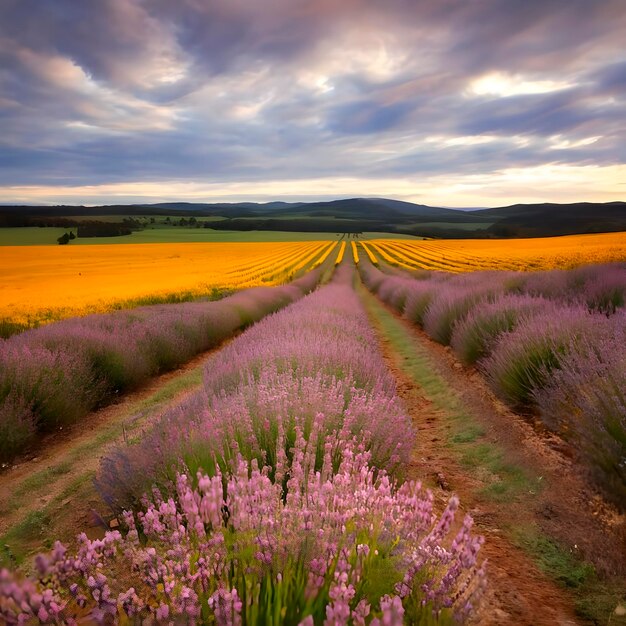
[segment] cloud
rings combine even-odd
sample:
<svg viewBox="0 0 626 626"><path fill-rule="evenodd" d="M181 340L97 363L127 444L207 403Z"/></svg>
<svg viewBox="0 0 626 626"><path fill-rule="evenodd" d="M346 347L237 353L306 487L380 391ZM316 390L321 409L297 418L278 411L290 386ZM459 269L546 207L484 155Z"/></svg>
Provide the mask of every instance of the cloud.
<svg viewBox="0 0 626 626"><path fill-rule="evenodd" d="M281 181L281 194L290 180L296 195L302 180L324 180L331 190L337 180L411 180L417 195L433 188L419 182L430 176L442 181L469 176L509 182L513 194L520 190L498 172L538 167L616 167L624 164L626 140L623 113L626 96L626 63L622 42L626 19L622 0L545 0L539 3L522 0L391 0L383 4L374 0L268 0L260 4L243 0L90 0L76 1L5 0L0 8L0 201L11 200L10 186L44 189L116 185L157 185L165 180L186 185L242 185L257 190L262 182Z"/></svg>

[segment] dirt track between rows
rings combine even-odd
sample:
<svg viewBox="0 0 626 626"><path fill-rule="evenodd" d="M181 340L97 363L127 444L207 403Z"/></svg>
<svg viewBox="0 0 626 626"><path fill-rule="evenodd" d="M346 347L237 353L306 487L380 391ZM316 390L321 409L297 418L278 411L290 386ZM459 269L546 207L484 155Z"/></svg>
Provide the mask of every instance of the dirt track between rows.
<svg viewBox="0 0 626 626"><path fill-rule="evenodd" d="M453 427L442 410L433 403L403 366L402 359L372 311L373 296L367 294L364 299L370 299L370 315L378 336L385 361L397 380L397 390L418 430L418 435L410 473L412 478L424 480L432 488L441 509L453 492L460 496L462 511L470 513L475 521L475 529L487 539L481 553L488 561L489 589L477 623L488 626L512 624L522 626L586 624L574 611L574 599L568 591L544 574L527 554L510 539L508 529L521 526L535 527L579 555L593 562L597 569L618 577L626 574L626 540L624 518L616 515L588 485L571 460L558 449L555 441L538 432L526 421L506 408L493 394L479 374L462 366L448 349L432 341L421 331L377 300L373 306L381 307L401 325L409 340L408 349L415 348L426 353L438 376L443 379L450 393L458 397L464 411L483 427L485 440L503 450L506 459L541 476L542 488L538 493L502 502L483 497L480 492L492 478L463 466L454 447L449 445Z"/></svg>
<svg viewBox="0 0 626 626"><path fill-rule="evenodd" d="M36 448L0 474L0 535L31 512L40 510L69 488L77 476L96 472L105 453L115 445L122 442L129 434L134 434L159 416L165 408L179 402L199 385L193 385L181 390L145 410L138 410L142 403L159 393L164 387L198 368L214 354L223 348L230 339L219 346L199 355L178 369L163 374L152 379L139 389L124 395L116 402L92 413L65 431L58 431L41 440ZM64 463L69 465L68 471L32 491L19 507L10 506L11 496L23 483L36 474ZM88 520L91 509L99 504L95 498L87 502L67 497L68 515L76 519ZM97 445L98 438L113 428L117 430L104 445ZM81 449L85 451L79 455L75 453ZM75 532L85 529L76 527Z"/></svg>

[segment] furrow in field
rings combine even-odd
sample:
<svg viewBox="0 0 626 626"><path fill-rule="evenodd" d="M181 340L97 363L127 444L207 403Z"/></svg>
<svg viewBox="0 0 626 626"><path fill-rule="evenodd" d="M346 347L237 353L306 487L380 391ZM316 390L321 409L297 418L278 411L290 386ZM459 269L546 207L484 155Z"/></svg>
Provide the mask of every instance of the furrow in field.
<svg viewBox="0 0 626 626"><path fill-rule="evenodd" d="M446 240L410 241L400 242L396 240L388 243L393 247L400 245L406 250L411 250L432 258L435 263L439 260L442 264L452 265L456 271L501 270L544 270L558 268L568 268L587 263L604 263L622 261L626 258L626 235L622 233L608 233L595 235L577 235L556 237L525 239L515 239L515 246L511 245L511 241L490 239Z"/></svg>
<svg viewBox="0 0 626 626"><path fill-rule="evenodd" d="M459 272L458 268L451 262L447 261L443 256L434 254L428 248L421 246L409 246L398 242L386 243L386 249L392 251L401 260L418 267L416 268L437 271L450 271Z"/></svg>
<svg viewBox="0 0 626 626"><path fill-rule="evenodd" d="M377 252L378 252L383 259L384 260L389 263L406 269L414 269L412 266L404 262L398 258L393 256L385 249L381 243L370 242L369 245Z"/></svg>
<svg viewBox="0 0 626 626"><path fill-rule="evenodd" d="M371 250L365 243L366 242L361 241L360 244L365 252L368 258L373 265L377 265L378 261L374 254Z"/></svg>

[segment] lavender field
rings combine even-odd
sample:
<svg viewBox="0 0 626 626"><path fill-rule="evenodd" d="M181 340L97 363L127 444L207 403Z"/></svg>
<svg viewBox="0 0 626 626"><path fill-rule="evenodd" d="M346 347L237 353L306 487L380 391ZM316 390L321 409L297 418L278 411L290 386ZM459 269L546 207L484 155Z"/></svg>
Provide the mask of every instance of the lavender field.
<svg viewBox="0 0 626 626"><path fill-rule="evenodd" d="M252 288L215 302L192 302L180 304L146 306L127 311L73 318L24 332L0 342L0 462L8 461L36 440L38 435L83 419L91 410L112 400L116 395L134 388L156 374L177 367L199 353L209 350L237 331L295 300L315 288L321 274L319 269L287 285L270 288Z"/></svg>
<svg viewBox="0 0 626 626"><path fill-rule="evenodd" d="M452 496L444 512L434 512L432 495L417 482L402 480L411 452L414 429L395 393L395 386L376 348L372 329L352 285L354 273L347 264L338 270L332 283L253 326L206 363L203 388L161 418L136 446L118 448L103 460L96 482L103 499L124 519L124 532L108 532L102 539L90 540L82 534L75 554L58 542L52 553L36 558L36 580L21 581L5 570L0 581L2 615L10 624L34 618L41 622L79 623L82 615L101 623L119 619L228 624L253 623L345 623L459 622L472 615L487 582L478 555L483 539L473 533L471 516L454 525L459 500Z"/></svg>
<svg viewBox="0 0 626 626"><path fill-rule="evenodd" d="M421 405L407 404L407 381L394 364L412 343L411 324L423 330L423 346L443 344L516 412L510 417L571 445L575 485L620 516L626 496L625 314L626 268L621 264L544 272L478 272L458 275L377 267L355 255L329 262L286 286L246 290L218 301L162 305L65 320L15 335L0 344L2 405L0 425L3 459L15 462L37 450L38 437L91 422L94 408L131 394L148 381L213 348L203 362L197 385L150 416L132 438L119 437L97 452L84 494L99 503L95 527L40 529L36 559L25 544L24 557L15 558L15 543L26 523L7 532L0 576L0 616L6 624L284 624L305 625L496 624L516 606L498 599L505 591L501 571L523 570L513 547L503 548L483 520L485 506L510 524L520 506L533 510L534 486L522 493L510 481L530 481L533 469L498 459L514 452L492 446L468 415L453 433L442 434L456 389L444 387L431 397L437 369L412 374ZM585 609L588 617L614 611L616 562L607 563L604 547L581 565L569 560L567 567L606 577L605 608ZM27 485L45 489L28 474L9 502L26 504ZM549 502L560 478L546 465L547 484L537 497ZM464 486L469 476L485 476L480 492ZM573 584L582 598L592 577L587 573ZM541 593L562 593L547 576ZM402 347L395 347L392 323L402 329ZM442 466L439 454L465 446ZM593 531L586 537L590 547L598 544L603 533ZM431 422L444 419L435 438ZM548 532L564 541L560 525ZM53 465L40 475L54 480ZM428 402L441 407L433 415Z"/></svg>

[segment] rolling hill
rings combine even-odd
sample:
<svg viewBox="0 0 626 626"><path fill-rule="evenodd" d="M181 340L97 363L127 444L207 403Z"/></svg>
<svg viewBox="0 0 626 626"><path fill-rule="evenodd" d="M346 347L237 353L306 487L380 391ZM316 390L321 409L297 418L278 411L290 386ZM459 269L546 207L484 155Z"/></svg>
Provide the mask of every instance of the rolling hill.
<svg viewBox="0 0 626 626"><path fill-rule="evenodd" d="M385 198L352 198L320 202L212 203L169 202L163 203L88 207L80 206L0 206L0 226L50 225L54 221L65 220L70 223L80 218L84 221L91 216L117 216L121 219L144 216L207 217L219 217L223 219L211 223L211 228L222 230L264 230L342 232L380 231L446 238L491 237L534 237L586 233L609 232L626 230L626 202L555 204L520 204L488 209L466 210L435 207Z"/></svg>

